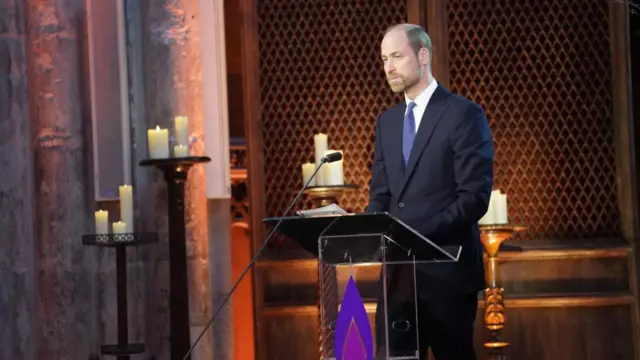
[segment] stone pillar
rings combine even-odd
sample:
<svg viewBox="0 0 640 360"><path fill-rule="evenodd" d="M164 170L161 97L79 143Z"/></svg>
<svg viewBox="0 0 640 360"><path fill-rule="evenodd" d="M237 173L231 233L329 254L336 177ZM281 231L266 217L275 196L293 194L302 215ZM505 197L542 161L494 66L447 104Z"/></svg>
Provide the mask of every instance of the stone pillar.
<svg viewBox="0 0 640 360"><path fill-rule="evenodd" d="M92 344L95 344L91 321L95 311L92 307L92 274L88 271L95 260L81 242L82 235L90 231L91 196L87 138L90 124L84 115L82 106L84 98L82 85L84 0L53 1L49 0L27 0L27 50L29 82L29 96L31 127L29 142L34 148L35 221L36 315L36 360L74 360L90 358L93 353Z"/></svg>
<svg viewBox="0 0 640 360"><path fill-rule="evenodd" d="M211 281L213 312L217 310L237 279L231 279L230 275L232 274L230 234L231 216L230 212L231 201L227 199L212 199L208 201L209 225L209 235L211 270ZM214 340L213 349L213 356L206 359L234 360L234 330L232 301L230 299L220 313L209 331ZM206 324L207 319L201 319L199 331ZM246 276L242 281L251 282L251 276ZM252 312L253 308L243 309Z"/></svg>
<svg viewBox="0 0 640 360"><path fill-rule="evenodd" d="M144 336L149 355L159 359L168 359L169 351L168 277L169 267L168 259L166 187L159 171L149 168L136 167L140 160L147 156L146 129L157 126L172 129L175 116L183 115L189 117L189 129L193 155L203 155L203 110L200 44L200 15L198 11L198 1L184 0L141 0L139 10L141 22L140 35L141 52L130 50L130 74L144 85L132 96L139 99L140 91L144 91L144 111L133 105L134 172L135 183L140 192L137 201L145 207L144 213L138 214L145 229L160 232L161 242L152 249L144 249L146 273L138 282L145 288L145 325ZM189 266L189 283L191 323L199 323L198 319L207 318L211 312L211 298L209 278L209 251L205 186L205 170L203 166L196 166L190 170L185 196L187 251ZM209 331L200 344L191 359L211 359L212 338ZM131 60L135 60L136 54L140 54L139 69ZM192 327L191 342L195 341L197 327ZM135 116L144 112L144 119ZM143 76L134 75L141 71Z"/></svg>
<svg viewBox="0 0 640 360"><path fill-rule="evenodd" d="M34 223L33 210L34 194L27 94L25 20L24 8L22 0L0 0L0 169L0 249L0 344L0 359L35 359L35 337L34 314L35 310L34 275Z"/></svg>

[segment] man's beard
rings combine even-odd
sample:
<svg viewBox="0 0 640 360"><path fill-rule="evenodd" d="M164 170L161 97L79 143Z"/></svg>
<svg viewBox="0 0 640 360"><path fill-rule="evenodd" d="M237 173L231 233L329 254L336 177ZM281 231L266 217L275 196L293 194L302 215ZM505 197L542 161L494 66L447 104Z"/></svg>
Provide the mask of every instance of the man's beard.
<svg viewBox="0 0 640 360"><path fill-rule="evenodd" d="M420 78L420 72L416 71L418 72L414 72L407 76L397 75L391 77L387 77L388 83L391 89L395 93L399 93L404 92L419 82ZM398 78L402 79L402 81L392 82L391 80Z"/></svg>

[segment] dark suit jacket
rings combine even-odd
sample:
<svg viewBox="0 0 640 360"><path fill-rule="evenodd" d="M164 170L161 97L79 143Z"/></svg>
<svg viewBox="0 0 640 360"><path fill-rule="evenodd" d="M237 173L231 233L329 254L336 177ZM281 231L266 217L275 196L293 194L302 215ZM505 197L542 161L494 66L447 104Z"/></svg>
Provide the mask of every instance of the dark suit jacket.
<svg viewBox="0 0 640 360"><path fill-rule="evenodd" d="M381 114L376 122L376 141L371 172L370 199L366 212L379 212L388 211L438 245L460 244L463 248L458 263L438 263L419 266L417 280L419 291L423 297L432 294L469 294L484 288L483 248L479 234L478 221L487 211L493 180L493 145L487 118L479 105L449 92L439 85L429 101L416 135L408 163L405 168L402 153L402 136L404 116L406 105L404 101Z"/></svg>

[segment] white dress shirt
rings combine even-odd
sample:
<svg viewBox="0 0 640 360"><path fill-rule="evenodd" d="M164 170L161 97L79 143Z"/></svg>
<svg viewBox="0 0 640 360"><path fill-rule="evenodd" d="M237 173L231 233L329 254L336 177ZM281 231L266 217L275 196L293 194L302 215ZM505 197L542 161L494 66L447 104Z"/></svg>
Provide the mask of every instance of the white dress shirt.
<svg viewBox="0 0 640 360"><path fill-rule="evenodd" d="M412 100L415 104L413 111L415 122L415 130L417 134L423 115L430 100L438 85L438 84L434 77L431 82L426 89L413 100L409 99L405 93L405 99L407 106ZM406 116L406 109L405 114Z"/></svg>

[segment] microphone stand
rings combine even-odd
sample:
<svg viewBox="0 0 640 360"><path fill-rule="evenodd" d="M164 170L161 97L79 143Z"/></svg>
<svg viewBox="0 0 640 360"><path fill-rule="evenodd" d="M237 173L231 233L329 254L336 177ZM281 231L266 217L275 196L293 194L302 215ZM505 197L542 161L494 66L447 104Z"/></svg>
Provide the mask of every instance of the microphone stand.
<svg viewBox="0 0 640 360"><path fill-rule="evenodd" d="M286 216L292 208L319 170L325 163L335 161L341 159L341 155L337 158L330 155L339 154L341 153L332 153L322 158L319 165L307 182L298 193L277 223L273 228L259 249L250 261L249 263L232 288L205 327L201 332L192 346L185 355L182 360L187 360L205 333L211 326L236 289L239 284L246 274L253 266L258 257L260 256Z"/></svg>

